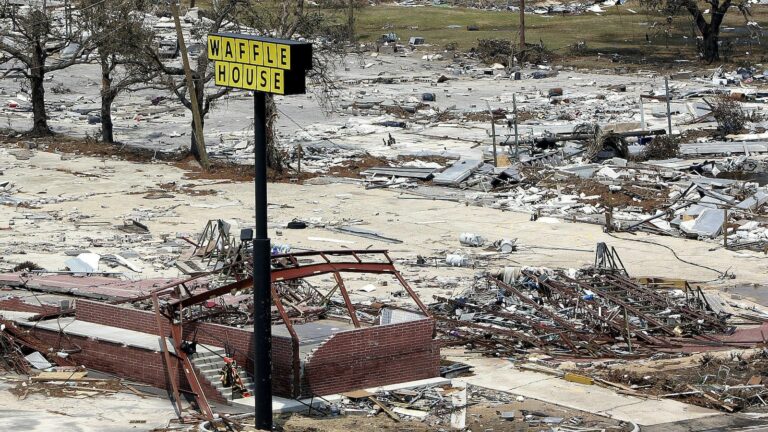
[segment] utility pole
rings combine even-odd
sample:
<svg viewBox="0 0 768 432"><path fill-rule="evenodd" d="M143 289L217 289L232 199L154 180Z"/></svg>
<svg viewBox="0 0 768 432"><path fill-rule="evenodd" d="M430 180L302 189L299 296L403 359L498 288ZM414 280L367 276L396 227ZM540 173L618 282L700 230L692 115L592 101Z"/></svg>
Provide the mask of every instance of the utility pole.
<svg viewBox="0 0 768 432"><path fill-rule="evenodd" d="M494 115L489 103L486 101L489 114L490 114L491 128L492 134L493 156L493 163L494 167L497 167L497 156L496 137Z"/></svg>
<svg viewBox="0 0 768 432"><path fill-rule="evenodd" d="M64 3L65 25L65 31L67 36L67 40L71 38L70 17L69 6L69 1L65 0Z"/></svg>
<svg viewBox="0 0 768 432"><path fill-rule="evenodd" d="M520 48L523 52L525 49L525 0L520 0L520 23L519 40ZM523 59L518 59L521 60Z"/></svg>
<svg viewBox="0 0 768 432"><path fill-rule="evenodd" d="M670 104L670 93L669 88L668 77L665 77L666 104L667 115L668 125L668 133L671 138L672 135L671 111Z"/></svg>
<svg viewBox="0 0 768 432"><path fill-rule="evenodd" d="M253 238L253 345L252 352L255 389L254 394L254 406L255 426L258 430L273 430L272 404L271 309L274 300L271 273L271 249L268 231L267 168L268 164L267 115L267 94L292 95L306 93L306 71L312 68L312 43L232 33L212 33L207 35L208 59L216 61L214 81L217 86L242 89L251 89L256 85L254 94L254 179L255 229L252 234L243 229L241 239ZM233 59L225 54L231 53L231 44L251 47L251 54L241 59ZM248 73L248 66L268 71L258 77L254 73ZM271 66L265 59L274 59ZM222 49L223 44L229 44L228 48ZM279 69L279 75L274 74Z"/></svg>
<svg viewBox="0 0 768 432"><path fill-rule="evenodd" d="M187 48L184 39L180 23L178 5L175 0L171 0L171 9L174 19L178 42L181 53L184 71L192 109L194 126L194 134L196 147L200 158L200 162L203 168L207 171L210 166L205 146L201 114L198 103L197 94L193 80L189 62Z"/></svg>
<svg viewBox="0 0 768 432"><path fill-rule="evenodd" d="M516 96L517 95L513 94L513 103L514 123L515 145L515 159L519 161L519 146L518 123L518 115L516 103Z"/></svg>
<svg viewBox="0 0 768 432"><path fill-rule="evenodd" d="M348 22L349 42L353 44L355 43L354 18L354 0L349 0L348 7Z"/></svg>
<svg viewBox="0 0 768 432"><path fill-rule="evenodd" d="M272 373L271 350L271 308L272 304L271 277L271 243L268 235L267 160L266 93L256 91L254 95L254 134L255 152L254 156L255 214L255 237L253 241L253 298L254 358L255 404L254 409L256 428L260 430L272 430Z"/></svg>

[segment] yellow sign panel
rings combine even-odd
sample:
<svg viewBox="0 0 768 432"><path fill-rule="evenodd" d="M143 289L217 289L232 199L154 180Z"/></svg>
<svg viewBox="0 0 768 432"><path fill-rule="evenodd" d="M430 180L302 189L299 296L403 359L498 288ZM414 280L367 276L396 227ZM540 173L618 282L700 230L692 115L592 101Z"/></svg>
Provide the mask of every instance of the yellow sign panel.
<svg viewBox="0 0 768 432"><path fill-rule="evenodd" d="M207 42L208 59L215 61L214 76L216 85L277 94L297 94L305 92L304 74L311 66L311 44L297 41L223 33L219 34L209 34Z"/></svg>
<svg viewBox="0 0 768 432"><path fill-rule="evenodd" d="M258 41L249 41L250 53L250 59L249 64L257 66L263 65L262 54L262 43Z"/></svg>
<svg viewBox="0 0 768 432"><path fill-rule="evenodd" d="M272 68L261 66L255 66L223 61L217 61L215 68L215 84L219 86L224 86L248 90L252 90L280 94L285 94L285 71L280 69Z"/></svg>
<svg viewBox="0 0 768 432"><path fill-rule="evenodd" d="M221 61L226 61L259 66L264 66L286 70L291 70L291 50L289 45L259 41L216 36L212 35L208 37L208 56L209 60Z"/></svg>

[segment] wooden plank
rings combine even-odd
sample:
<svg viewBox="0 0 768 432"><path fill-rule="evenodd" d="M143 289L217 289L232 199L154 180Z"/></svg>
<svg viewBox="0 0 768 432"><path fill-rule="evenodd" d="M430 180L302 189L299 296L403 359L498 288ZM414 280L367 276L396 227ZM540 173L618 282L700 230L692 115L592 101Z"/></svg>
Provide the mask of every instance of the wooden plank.
<svg viewBox="0 0 768 432"><path fill-rule="evenodd" d="M88 372L78 371L76 372L43 372L31 378L32 381L61 380L69 380L76 381L86 377Z"/></svg>
<svg viewBox="0 0 768 432"><path fill-rule="evenodd" d="M341 395L351 399L364 399L373 396L373 395L374 394L364 390L356 390L354 391L346 392Z"/></svg>
<svg viewBox="0 0 768 432"><path fill-rule="evenodd" d="M400 422L400 420L398 416L382 403L372 396L369 396L368 399L378 406L389 416L396 422Z"/></svg>
<svg viewBox="0 0 768 432"><path fill-rule="evenodd" d="M591 385L595 383L592 378L582 375L575 374L571 373L567 373L562 377L567 381L587 385Z"/></svg>
<svg viewBox="0 0 768 432"><path fill-rule="evenodd" d="M685 385L689 390L696 391L700 391L702 396L713 403L717 405L730 412L734 411L733 407L725 403L710 395L706 391L702 391L696 388L689 384Z"/></svg>
<svg viewBox="0 0 768 432"><path fill-rule="evenodd" d="M108 393L117 393L118 391L119 390L106 389L94 388L90 387L78 386L68 386L67 389L71 389L87 391L105 392Z"/></svg>
<svg viewBox="0 0 768 432"><path fill-rule="evenodd" d="M142 398L143 399L147 398L146 397L146 395L142 392L141 392L134 387L130 385L126 384L124 384L124 387L128 389L129 391Z"/></svg>
<svg viewBox="0 0 768 432"><path fill-rule="evenodd" d="M33 382L49 382L47 381L56 382L105 382L112 381L112 379L87 378L75 378L77 379L69 378L71 379L63 378L55 378L51 379L47 378L32 377L29 379Z"/></svg>

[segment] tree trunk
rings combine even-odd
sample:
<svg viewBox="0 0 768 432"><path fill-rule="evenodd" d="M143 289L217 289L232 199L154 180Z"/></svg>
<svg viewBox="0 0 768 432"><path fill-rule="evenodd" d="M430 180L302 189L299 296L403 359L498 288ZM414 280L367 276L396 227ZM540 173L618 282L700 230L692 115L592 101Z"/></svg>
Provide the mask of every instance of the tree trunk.
<svg viewBox="0 0 768 432"><path fill-rule="evenodd" d="M199 163L201 158L198 149L195 134L195 124L194 119L190 122L191 126L191 133L190 148L190 152ZM204 129L205 117L201 115L201 129Z"/></svg>
<svg viewBox="0 0 768 432"><path fill-rule="evenodd" d="M110 91L108 92L102 92L101 103L101 114L102 136L102 141L105 143L114 143L113 128L113 123L111 115L111 106L116 96Z"/></svg>
<svg viewBox="0 0 768 432"><path fill-rule="evenodd" d="M101 101L101 114L102 136L102 141L106 143L114 143L113 130L113 124L111 114L111 107L116 95L111 87L112 81L109 71L109 65L106 59L102 58L101 64L102 76Z"/></svg>
<svg viewBox="0 0 768 432"><path fill-rule="evenodd" d="M204 131L205 117L209 109L205 109L204 103L205 97L204 90L204 84L200 85L200 80L194 80L194 88L196 93L198 104L198 109L200 113L200 129ZM191 123L191 131L190 152L198 162L201 162L201 155L197 145L195 132L196 130L194 118L194 113L193 115L193 119ZM193 112L190 107L190 112L193 113Z"/></svg>
<svg viewBox="0 0 768 432"><path fill-rule="evenodd" d="M42 136L49 135L52 133L48 126L45 104L44 77L42 73L33 69L29 79L31 88L33 116L33 123L32 134L36 136Z"/></svg>
<svg viewBox="0 0 768 432"><path fill-rule="evenodd" d="M277 108L272 95L268 94L266 98L266 127L267 149L267 166L277 172L282 172L285 167L285 159L283 153L278 149L275 137L275 124L277 117Z"/></svg>
<svg viewBox="0 0 768 432"><path fill-rule="evenodd" d="M703 34L703 52L704 60L710 63L720 60L719 53L719 44L718 46L719 35L717 31L710 31Z"/></svg>

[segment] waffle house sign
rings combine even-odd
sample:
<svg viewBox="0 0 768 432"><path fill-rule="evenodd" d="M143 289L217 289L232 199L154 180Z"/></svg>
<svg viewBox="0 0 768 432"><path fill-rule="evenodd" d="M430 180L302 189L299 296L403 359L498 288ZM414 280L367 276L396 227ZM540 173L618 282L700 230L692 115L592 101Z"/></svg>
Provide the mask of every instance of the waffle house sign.
<svg viewBox="0 0 768 432"><path fill-rule="evenodd" d="M312 50L311 44L297 41L227 33L217 33L208 35L207 44L208 59L215 61L214 72L215 85L220 86L283 95L302 94L306 92L305 77L306 71L311 68Z"/></svg>

